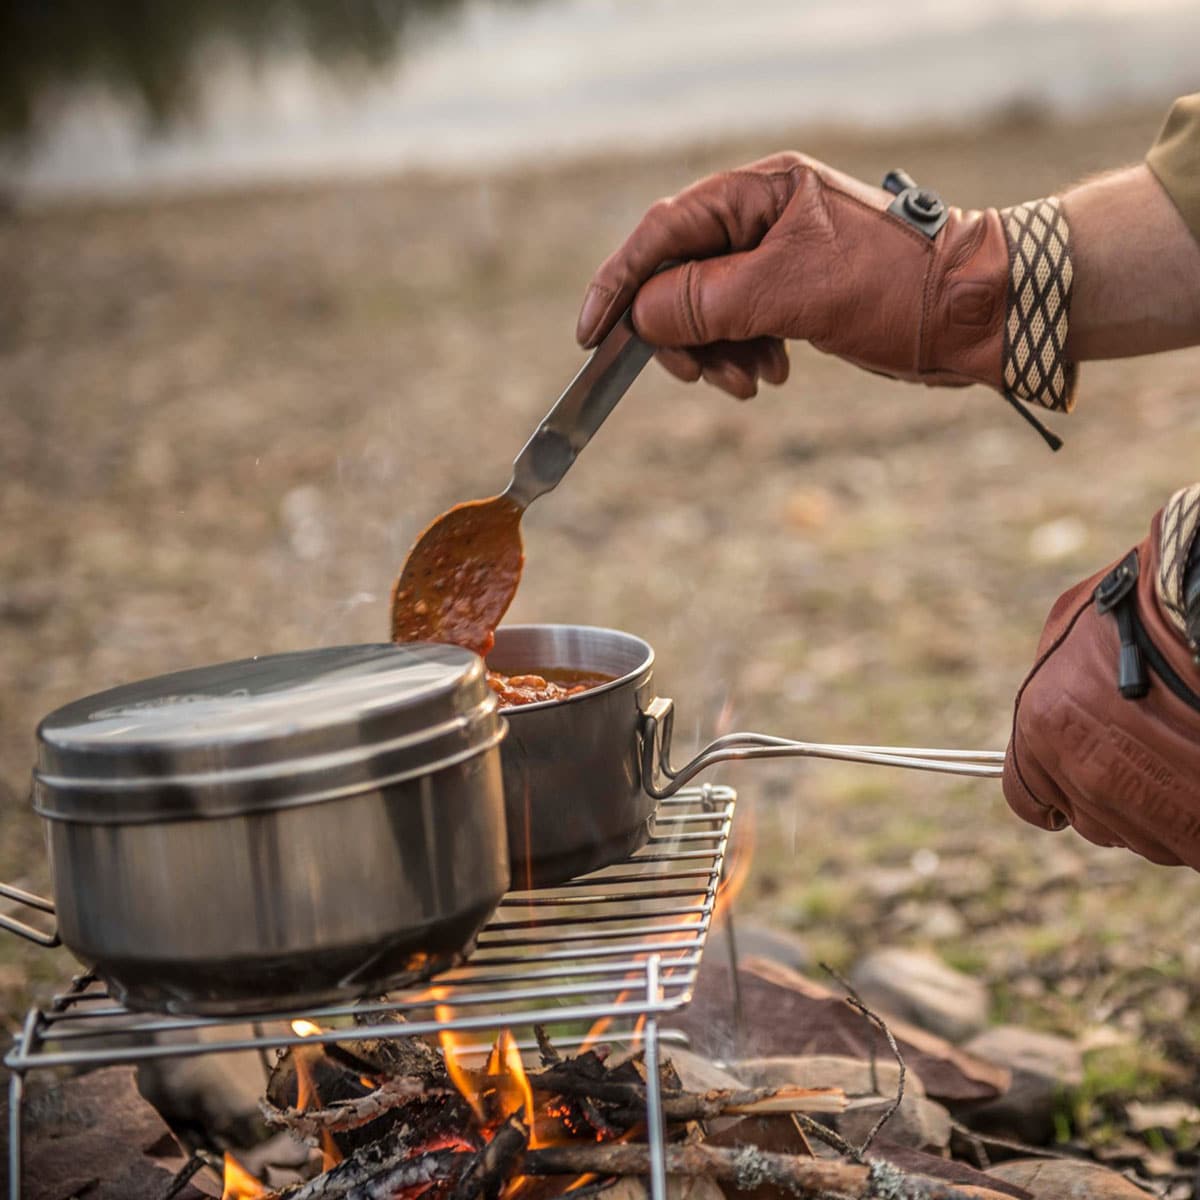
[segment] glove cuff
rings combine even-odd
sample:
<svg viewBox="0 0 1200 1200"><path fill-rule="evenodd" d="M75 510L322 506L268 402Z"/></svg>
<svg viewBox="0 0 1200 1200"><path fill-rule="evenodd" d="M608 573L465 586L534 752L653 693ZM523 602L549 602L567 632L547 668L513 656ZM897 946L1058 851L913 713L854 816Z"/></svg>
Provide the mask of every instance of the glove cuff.
<svg viewBox="0 0 1200 1200"><path fill-rule="evenodd" d="M1200 528L1200 482L1175 493L1163 509L1159 537L1159 558L1155 581L1156 595L1163 613L1182 638L1188 639L1185 587L1190 557Z"/></svg>
<svg viewBox="0 0 1200 1200"><path fill-rule="evenodd" d="M1003 390L1007 399L1037 404L1051 410L1070 412L1074 408L1077 366L1068 359L1066 350L1073 279L1068 222L1059 198L1051 197L1024 203L999 212L1009 250L1009 280L1002 365Z"/></svg>

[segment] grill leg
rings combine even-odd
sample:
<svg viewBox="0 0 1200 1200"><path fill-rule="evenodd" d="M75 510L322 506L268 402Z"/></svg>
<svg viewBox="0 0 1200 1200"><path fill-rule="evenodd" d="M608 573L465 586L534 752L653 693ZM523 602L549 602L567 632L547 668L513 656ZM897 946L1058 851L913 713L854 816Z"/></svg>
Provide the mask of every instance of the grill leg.
<svg viewBox="0 0 1200 1200"><path fill-rule="evenodd" d="M24 1077L22 1073L14 1071L10 1079L9 1090L9 1127L8 1190L9 1200L21 1200L22 1192L22 1109L24 1089Z"/></svg>
<svg viewBox="0 0 1200 1200"><path fill-rule="evenodd" d="M658 1019L655 1011L661 1000L661 990L659 980L660 955L653 954L648 957L646 970L647 988L647 1003L651 1011L646 1020L644 1030L644 1059L647 1075L647 1129L650 1151L650 1184L651 1200L666 1200L667 1189L664 1128L661 1091Z"/></svg>

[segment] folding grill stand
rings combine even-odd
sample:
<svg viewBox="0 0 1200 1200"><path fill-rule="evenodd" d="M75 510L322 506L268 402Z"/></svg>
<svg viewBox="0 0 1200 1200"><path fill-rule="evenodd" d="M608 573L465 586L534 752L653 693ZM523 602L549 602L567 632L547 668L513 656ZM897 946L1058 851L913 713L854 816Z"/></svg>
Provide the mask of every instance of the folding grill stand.
<svg viewBox="0 0 1200 1200"><path fill-rule="evenodd" d="M33 1007L4 1062L10 1071L9 1199L20 1200L22 1179L22 1114L26 1075L39 1069L92 1067L249 1050L265 1051L304 1043L429 1036L444 1032L471 1033L481 1040L461 1048L463 1053L485 1053L500 1028L532 1030L533 1025L579 1026L601 1021L605 1039L642 1041L647 1077L647 1118L652 1200L666 1200L665 1140L659 1072L660 1042L683 1040L660 1027L661 1018L685 1007L691 1000L723 870L736 797L733 789L705 784L663 801L647 845L625 862L552 889L508 893L467 963L420 987L396 992L380 1000L261 1017L251 1036L232 1030L227 1038L202 1042L197 1031L244 1024L253 1017L207 1018L133 1013L113 1001L91 975L80 976L44 1010ZM293 1034L286 1022L294 1015L327 1027L309 1038ZM578 1046L583 1037L555 1037L560 1046ZM532 1037L517 1040L522 1050L536 1048ZM381 1023L355 1024L354 1018L371 1017ZM156 1040L164 1033L180 1039L166 1043Z"/></svg>

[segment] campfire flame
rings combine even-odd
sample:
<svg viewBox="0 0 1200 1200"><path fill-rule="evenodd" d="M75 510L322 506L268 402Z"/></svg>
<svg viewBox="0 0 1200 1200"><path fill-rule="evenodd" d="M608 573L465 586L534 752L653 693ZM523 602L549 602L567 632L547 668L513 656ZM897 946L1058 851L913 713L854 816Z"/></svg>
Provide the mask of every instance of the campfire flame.
<svg viewBox="0 0 1200 1200"><path fill-rule="evenodd" d="M296 1046L293 1056L297 1082L296 1109L301 1112L322 1107L312 1070L311 1053L307 1047ZM327 1129L322 1129L320 1137L320 1146L322 1154L322 1170L326 1172L343 1160L343 1156ZM292 1029L299 1037L311 1037L325 1032L321 1027L306 1019L296 1019L291 1022Z"/></svg>
<svg viewBox="0 0 1200 1200"><path fill-rule="evenodd" d="M578 1053L583 1054L593 1050L612 1024L614 1019L610 1016L605 1016L594 1021L578 1048ZM614 1003L619 1005L625 1002L632 993L632 989L624 989L617 996ZM639 960L645 956L637 955Z"/></svg>
<svg viewBox="0 0 1200 1200"><path fill-rule="evenodd" d="M539 1143L533 1131L535 1112L532 1089L514 1038L508 1029L503 1029L498 1036L493 1053L489 1060L488 1077L498 1079L497 1091L502 1120L524 1109L524 1121L530 1128L529 1148L537 1148ZM494 1059L495 1071L491 1068Z"/></svg>
<svg viewBox="0 0 1200 1200"><path fill-rule="evenodd" d="M719 882L712 923L716 924L726 917L744 886L749 875L756 844L756 822L754 806L746 805L741 815L736 837L732 839L728 851L722 878Z"/></svg>
<svg viewBox="0 0 1200 1200"><path fill-rule="evenodd" d="M485 1117L478 1093L461 1062L456 1037L448 1030L444 1029L439 1032L439 1039L448 1073L455 1087L470 1106L478 1124L482 1127L485 1123ZM442 1003L438 1003L435 1007L435 1017L439 1023L447 1023L453 1019L452 1008ZM432 997L439 1002L445 998L447 990L443 987L431 988Z"/></svg>
<svg viewBox="0 0 1200 1200"><path fill-rule="evenodd" d="M254 1200L267 1194L267 1189L264 1184L242 1166L232 1154L226 1152L224 1156L223 1187L222 1200Z"/></svg>
<svg viewBox="0 0 1200 1200"><path fill-rule="evenodd" d="M518 1046L510 1030L504 1029L499 1034L485 1062L480 1082L462 1065L460 1044L449 1030L442 1030L439 1036L447 1069L456 1088L469 1105L481 1131L489 1137L511 1116L523 1112L523 1120L530 1130L529 1147L536 1148L540 1143L532 1131L536 1113L531 1083L523 1064ZM440 1003L435 1009L438 1021L448 1021L453 1016L449 1007Z"/></svg>

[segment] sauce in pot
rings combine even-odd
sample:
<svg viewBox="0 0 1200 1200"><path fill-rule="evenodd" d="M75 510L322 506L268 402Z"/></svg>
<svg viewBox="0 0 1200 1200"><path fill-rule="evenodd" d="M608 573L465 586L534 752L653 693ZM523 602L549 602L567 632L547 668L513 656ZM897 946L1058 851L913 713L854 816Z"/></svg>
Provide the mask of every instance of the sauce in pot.
<svg viewBox="0 0 1200 1200"><path fill-rule="evenodd" d="M534 673L507 675L488 670L487 682L500 699L502 709L551 700L562 700L611 681L617 677L588 671L565 669L547 669Z"/></svg>

